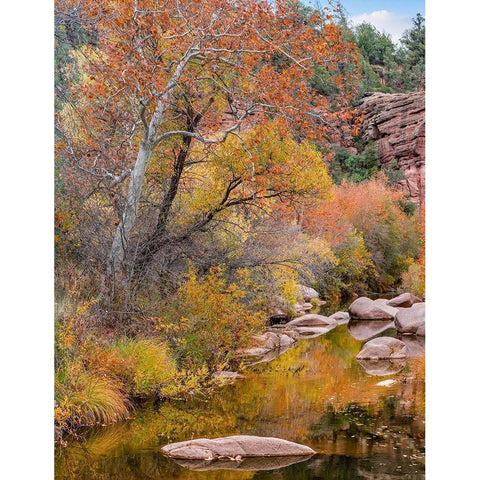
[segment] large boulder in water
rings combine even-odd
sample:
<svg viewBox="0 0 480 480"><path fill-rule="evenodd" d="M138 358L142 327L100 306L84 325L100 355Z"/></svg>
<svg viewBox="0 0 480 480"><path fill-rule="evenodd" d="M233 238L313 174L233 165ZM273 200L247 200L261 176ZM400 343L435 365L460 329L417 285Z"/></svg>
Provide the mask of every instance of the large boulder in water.
<svg viewBox="0 0 480 480"><path fill-rule="evenodd" d="M402 307L406 308L410 307L414 304L422 302L422 299L413 295L407 292L393 298L387 302L387 305L398 308L398 307Z"/></svg>
<svg viewBox="0 0 480 480"><path fill-rule="evenodd" d="M417 303L408 308L403 308L398 311L395 317L395 326L400 333L405 334L421 334L425 335L425 302Z"/></svg>
<svg viewBox="0 0 480 480"><path fill-rule="evenodd" d="M370 359L374 360L379 359L401 359L406 357L407 353L407 346L401 341L391 337L378 337L367 342L362 348L356 358L359 359Z"/></svg>
<svg viewBox="0 0 480 480"><path fill-rule="evenodd" d="M231 436L213 439L198 439L174 443L165 446L161 449L168 457L195 460L205 460L226 459L239 460L243 458L256 457L307 456L313 455L315 452L309 447L282 439L271 437L264 437L244 435Z"/></svg>
<svg viewBox="0 0 480 480"><path fill-rule="evenodd" d="M287 327L308 327L319 326L336 325L337 323L335 319L317 314L306 314L292 320L284 325Z"/></svg>
<svg viewBox="0 0 480 480"><path fill-rule="evenodd" d="M348 313L352 319L367 320L393 320L398 310L388 305L386 299L378 299L374 301L366 297L359 297L349 306Z"/></svg>

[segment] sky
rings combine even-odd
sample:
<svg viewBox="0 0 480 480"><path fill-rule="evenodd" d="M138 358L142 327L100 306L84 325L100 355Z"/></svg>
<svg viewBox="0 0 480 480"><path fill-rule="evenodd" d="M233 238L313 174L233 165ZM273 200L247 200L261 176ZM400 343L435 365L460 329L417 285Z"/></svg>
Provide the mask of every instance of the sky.
<svg viewBox="0 0 480 480"><path fill-rule="evenodd" d="M425 16L425 0L340 0L347 14L354 25L366 22L373 24L380 32L385 32L391 35L392 40L396 43L402 35L404 31L412 25L411 20L418 12ZM304 2L316 7L317 5L324 6L329 5L326 0L310 0Z"/></svg>

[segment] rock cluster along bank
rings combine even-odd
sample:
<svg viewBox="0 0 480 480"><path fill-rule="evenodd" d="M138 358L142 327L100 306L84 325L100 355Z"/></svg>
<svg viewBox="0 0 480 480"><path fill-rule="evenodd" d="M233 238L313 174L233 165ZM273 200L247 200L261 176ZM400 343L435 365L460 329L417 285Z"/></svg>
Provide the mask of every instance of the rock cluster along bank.
<svg viewBox="0 0 480 480"><path fill-rule="evenodd" d="M327 333L338 325L348 323L349 333L357 340L366 341L394 327L401 336L413 335L425 337L425 304L422 299L407 292L390 299L379 299L373 300L367 297L358 297L350 306L347 312L337 312L329 316L322 315L318 313L302 313L294 319L282 324L274 324L271 330L252 339L254 346L239 352L249 360L251 364L270 361L293 346L301 338L313 338ZM399 340L382 337L366 343L357 358L366 371L375 375L387 375L393 370L401 369L405 365L400 360L413 354L418 355L418 351L424 348L416 342ZM319 299L318 293L309 287L301 287L297 304L314 299L321 305L326 302ZM271 317L271 321L279 321L279 299ZM288 319L288 312L286 308L281 312L281 319ZM385 364L384 360L394 360L397 365ZM381 363L373 365L370 360Z"/></svg>

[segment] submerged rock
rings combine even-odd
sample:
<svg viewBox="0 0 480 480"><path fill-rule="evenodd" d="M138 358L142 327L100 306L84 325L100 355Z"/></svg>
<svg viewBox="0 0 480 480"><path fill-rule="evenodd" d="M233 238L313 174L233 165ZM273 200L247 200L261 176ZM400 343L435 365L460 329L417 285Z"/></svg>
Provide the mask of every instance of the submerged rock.
<svg viewBox="0 0 480 480"><path fill-rule="evenodd" d="M423 302L421 301L423 300L407 292L393 298L387 302L387 305L394 307L402 307L406 308L410 307L414 304Z"/></svg>
<svg viewBox="0 0 480 480"><path fill-rule="evenodd" d="M288 456L266 457L250 457L233 460L227 459L218 459L214 461L198 460L174 459L176 463L190 470L199 471L227 470L250 471L255 471L274 470L286 467L290 465L308 460L313 454L302 456Z"/></svg>
<svg viewBox="0 0 480 480"><path fill-rule="evenodd" d="M405 334L412 334L425 335L425 302L417 303L408 308L400 309L395 316L395 326L400 333Z"/></svg>
<svg viewBox="0 0 480 480"><path fill-rule="evenodd" d="M387 305L387 299L382 299L372 300L366 297L359 297L349 306L348 313L352 319L367 320L393 320L398 310L395 308Z"/></svg>
<svg viewBox="0 0 480 480"><path fill-rule="evenodd" d="M351 319L348 323L347 327L349 332L352 337L358 340L363 341L370 339L383 332L391 328L395 328L393 321L389 320L355 320Z"/></svg>
<svg viewBox="0 0 480 480"><path fill-rule="evenodd" d="M378 337L367 342L362 348L356 358L359 359L370 359L374 360L379 359L398 359L405 358L407 353L407 347L403 342L395 338L389 337Z"/></svg>
<svg viewBox="0 0 480 480"><path fill-rule="evenodd" d="M407 362L406 358L402 359L381 360L363 359L358 359L357 357L357 362L360 364L367 374L378 376L384 376L391 375L395 374L399 372L405 367Z"/></svg>
<svg viewBox="0 0 480 480"><path fill-rule="evenodd" d="M264 437L244 435L231 436L213 439L198 439L174 443L165 446L160 450L169 457L176 458L194 460L204 460L211 461L219 459L230 459L235 462L248 457L269 457L308 456L316 454L310 447L274 437Z"/></svg>

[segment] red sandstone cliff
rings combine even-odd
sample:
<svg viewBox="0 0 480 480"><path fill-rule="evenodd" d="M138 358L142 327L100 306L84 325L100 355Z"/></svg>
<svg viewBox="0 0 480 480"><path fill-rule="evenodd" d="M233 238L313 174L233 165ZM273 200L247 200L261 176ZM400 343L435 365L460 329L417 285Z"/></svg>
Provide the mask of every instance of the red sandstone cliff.
<svg viewBox="0 0 480 480"><path fill-rule="evenodd" d="M398 168L404 172L406 178L401 182L404 192L411 201L420 204L424 204L425 194L425 100L424 91L405 94L400 93L392 94L375 93L365 97L359 107L359 111L364 117L361 129L362 140L365 145L370 141L375 140L379 162L387 167L396 161Z"/></svg>

